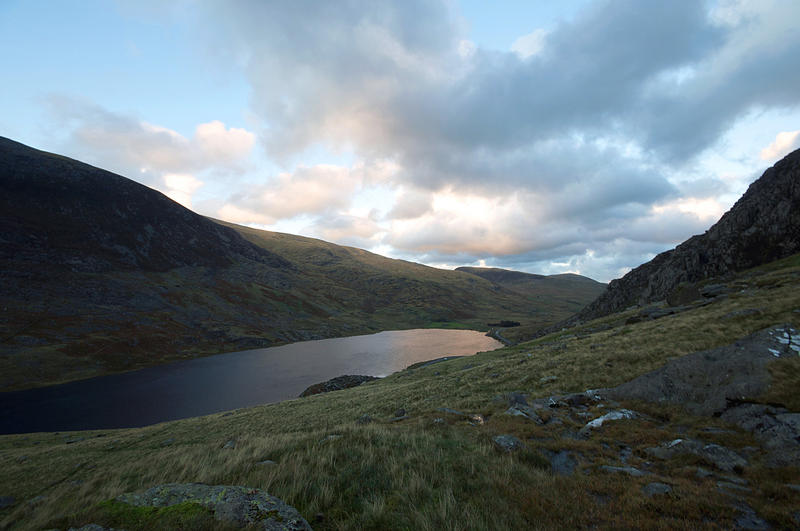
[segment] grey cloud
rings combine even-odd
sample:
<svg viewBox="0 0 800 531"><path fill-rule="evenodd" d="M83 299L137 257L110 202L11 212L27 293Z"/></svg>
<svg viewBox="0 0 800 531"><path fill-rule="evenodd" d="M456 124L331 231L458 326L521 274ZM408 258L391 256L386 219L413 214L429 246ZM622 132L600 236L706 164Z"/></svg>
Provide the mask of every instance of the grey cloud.
<svg viewBox="0 0 800 531"><path fill-rule="evenodd" d="M514 53L478 49L466 58L457 54L460 26L445 4L425 1L399 3L354 1L334 4L247 2L217 2L214 11L247 56L247 72L253 87L253 108L263 120L263 137L270 154L284 160L319 142L352 148L363 159L388 158L400 164L393 183L431 191L448 190L495 197L518 193L532 198L527 214L498 227L453 227L441 219L435 230L414 235L387 235L384 242L400 249L456 259L456 243L511 234L526 248L518 253L534 261L577 256L595 247L637 260L654 248L662 249L701 229L698 217L671 212L654 216L651 207L682 197L714 197L720 183L712 178L670 184L689 161L718 141L728 128L754 109L789 107L800 104L800 69L795 68L800 51L800 36L796 31L778 35L788 20L800 19L800 7L792 3L775 3L772 11L754 12L737 22L722 23L710 15L717 4L692 0L666 2L596 1L573 21L551 29L540 53L523 60ZM388 219L412 218L430 211L416 201L401 200ZM612 243L622 241L642 243L631 252ZM606 273L618 264L608 257Z"/></svg>

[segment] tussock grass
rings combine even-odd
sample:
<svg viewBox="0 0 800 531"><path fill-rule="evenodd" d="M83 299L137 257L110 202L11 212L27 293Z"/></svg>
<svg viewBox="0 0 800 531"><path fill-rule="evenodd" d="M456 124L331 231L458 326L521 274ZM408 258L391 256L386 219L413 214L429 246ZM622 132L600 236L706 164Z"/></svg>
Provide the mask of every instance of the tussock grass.
<svg viewBox="0 0 800 531"><path fill-rule="evenodd" d="M800 471L767 469L752 437L715 419L692 417L679 408L640 403L621 404L645 414L642 419L607 423L587 439L573 438L583 424L608 410L595 406L582 417L572 413L544 426L505 414L504 392L524 392L532 398L618 385L684 354L723 345L770 325L787 322L800 328L800 264L784 263L748 272L740 277L741 291L712 304L653 321L623 324L632 311L513 347L406 371L349 390L136 429L0 436L0 495L15 497L16 503L0 511L0 528L39 529L58 524L75 525L109 517L97 505L120 494L170 482L245 485L264 489L298 508L316 529L553 529L593 527L613 529L730 528L737 515L733 502L745 502L776 527L793 527L792 512L800 503L800 494L784 486L800 477ZM718 477L698 478L695 467L709 465L689 456L654 463L643 450L679 437L694 437L748 453L751 465L742 473L751 492L726 493L717 488ZM764 398L800 411L795 395L799 380L798 363L793 359L772 363L773 386ZM552 475L545 452L568 450L577 462L574 475ZM503 433L517 435L529 449L508 456L493 449L492 436ZM622 466L622 449L631 449L627 464L649 472L644 478L602 472L600 465ZM640 489L652 480L667 483L674 489L670 495L647 498ZM483 415L487 421L479 426L438 409L445 407ZM412 418L396 423L389 420L401 406ZM734 311L752 308L761 313L729 318ZM597 333L584 332L601 322L613 327ZM366 413L375 421L361 426L354 421ZM235 440L234 449L222 449L228 440ZM709 433L708 426L726 430Z"/></svg>

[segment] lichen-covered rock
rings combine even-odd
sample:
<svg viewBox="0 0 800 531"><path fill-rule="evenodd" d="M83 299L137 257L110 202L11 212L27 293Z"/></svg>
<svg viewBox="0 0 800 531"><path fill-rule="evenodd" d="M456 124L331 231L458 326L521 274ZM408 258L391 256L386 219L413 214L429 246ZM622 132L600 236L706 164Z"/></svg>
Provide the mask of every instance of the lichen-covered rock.
<svg viewBox="0 0 800 531"><path fill-rule="evenodd" d="M265 530L311 530L310 526L295 508L262 490L240 486L213 486L194 483L190 484L166 484L153 487L143 492L122 494L117 501L140 507L166 507L187 502L196 503L213 511L216 520L230 524L241 526L256 526Z"/></svg>

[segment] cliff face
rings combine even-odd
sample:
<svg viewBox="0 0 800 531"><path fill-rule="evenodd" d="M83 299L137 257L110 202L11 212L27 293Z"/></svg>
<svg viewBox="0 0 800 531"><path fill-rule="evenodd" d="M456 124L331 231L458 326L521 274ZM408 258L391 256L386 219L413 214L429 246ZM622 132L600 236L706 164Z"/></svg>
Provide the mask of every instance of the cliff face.
<svg viewBox="0 0 800 531"><path fill-rule="evenodd" d="M703 235L694 236L673 249L660 254L650 261L634 269L620 279L612 281L604 293L575 316L574 320L585 321L613 313L633 304L640 304L664 299L682 282L693 282L753 267L800 252L800 150L796 150L770 168L757 180L751 184L747 191L725 215Z"/></svg>

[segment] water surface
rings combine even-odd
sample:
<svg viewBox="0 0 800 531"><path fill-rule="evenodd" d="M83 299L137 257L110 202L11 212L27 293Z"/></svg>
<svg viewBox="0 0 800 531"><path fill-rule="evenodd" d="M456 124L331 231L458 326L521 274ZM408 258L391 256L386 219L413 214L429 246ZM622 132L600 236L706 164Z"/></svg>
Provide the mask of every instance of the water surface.
<svg viewBox="0 0 800 531"><path fill-rule="evenodd" d="M287 345L218 355L153 367L131 372L89 379L43 388L0 394L0 433L13 433L134 427L295 398L308 386L344 374L384 376L418 362L449 355L470 355L502 346L499 342L476 331L460 330L418 329L295 343Z"/></svg>

